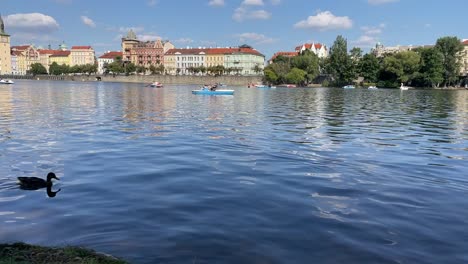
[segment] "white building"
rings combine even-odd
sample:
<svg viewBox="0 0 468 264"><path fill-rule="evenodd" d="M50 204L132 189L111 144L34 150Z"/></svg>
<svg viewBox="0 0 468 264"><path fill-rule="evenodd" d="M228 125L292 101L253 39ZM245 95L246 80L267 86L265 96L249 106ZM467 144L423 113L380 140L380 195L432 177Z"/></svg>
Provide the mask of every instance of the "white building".
<svg viewBox="0 0 468 264"><path fill-rule="evenodd" d="M315 54L320 58L324 58L328 57L328 49L324 44L318 43L306 43L304 44L296 47L295 50L296 52L301 53L306 50L309 50Z"/></svg>
<svg viewBox="0 0 468 264"><path fill-rule="evenodd" d="M80 65L93 64L95 63L95 53L92 47L90 46L72 46L71 50L71 64L70 66Z"/></svg>
<svg viewBox="0 0 468 264"><path fill-rule="evenodd" d="M97 59L98 63L98 67L97 72L99 74L103 74L105 69L103 68L107 65L115 61L115 58L118 57L122 58L122 54L124 53L117 51L108 51L108 52L101 56Z"/></svg>

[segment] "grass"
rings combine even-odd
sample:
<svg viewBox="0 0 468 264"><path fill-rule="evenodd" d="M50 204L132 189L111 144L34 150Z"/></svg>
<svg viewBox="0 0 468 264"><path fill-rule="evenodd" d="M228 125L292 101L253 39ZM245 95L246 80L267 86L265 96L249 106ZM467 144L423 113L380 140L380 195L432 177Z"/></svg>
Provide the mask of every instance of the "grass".
<svg viewBox="0 0 468 264"><path fill-rule="evenodd" d="M16 243L12 244L0 244L0 264L80 264L126 264L126 262L117 258L79 247L72 247L54 248L31 245L23 243Z"/></svg>

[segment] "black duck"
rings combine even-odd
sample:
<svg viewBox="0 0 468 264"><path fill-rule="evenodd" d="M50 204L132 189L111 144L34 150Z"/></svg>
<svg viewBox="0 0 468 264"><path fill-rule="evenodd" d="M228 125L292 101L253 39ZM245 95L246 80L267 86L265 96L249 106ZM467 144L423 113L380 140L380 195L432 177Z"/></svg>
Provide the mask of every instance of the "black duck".
<svg viewBox="0 0 468 264"><path fill-rule="evenodd" d="M19 184L21 189L30 190L35 190L43 188L52 187L52 179L56 179L59 180L59 179L53 172L49 172L47 176L47 180L41 179L43 178L33 177L18 177Z"/></svg>

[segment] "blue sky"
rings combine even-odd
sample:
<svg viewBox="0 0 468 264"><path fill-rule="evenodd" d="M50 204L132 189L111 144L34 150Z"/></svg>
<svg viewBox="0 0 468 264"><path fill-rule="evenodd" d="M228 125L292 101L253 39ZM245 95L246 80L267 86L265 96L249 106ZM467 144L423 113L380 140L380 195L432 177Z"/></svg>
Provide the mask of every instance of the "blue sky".
<svg viewBox="0 0 468 264"><path fill-rule="evenodd" d="M5 22L6 31L11 35L11 45L30 44L46 47L50 44L55 49L63 40L69 47L75 45L92 45L98 56L108 50L120 50L120 39L130 28L134 29L140 39L154 40L158 37L169 40L177 47L237 46L244 43L252 46L265 55L267 59L276 51L293 51L294 47L306 42L320 42L330 47L338 34L348 38L348 47L358 46L367 50L379 40L386 46L432 44L441 36L456 36L462 39L468 38L468 29L465 17L468 7L468 0L448 0L444 1L422 0L232 0L52 0L0 0L1 4L0 12Z"/></svg>

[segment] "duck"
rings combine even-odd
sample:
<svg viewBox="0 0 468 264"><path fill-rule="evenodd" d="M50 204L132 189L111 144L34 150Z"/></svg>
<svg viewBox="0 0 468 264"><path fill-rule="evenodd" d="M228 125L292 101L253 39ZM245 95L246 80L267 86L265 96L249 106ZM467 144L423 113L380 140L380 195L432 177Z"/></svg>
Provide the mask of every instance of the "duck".
<svg viewBox="0 0 468 264"><path fill-rule="evenodd" d="M30 190L35 190L43 188L48 188L52 187L52 179L60 180L53 172L49 172L47 176L47 180L41 179L43 178L33 177L18 177L19 184L21 189Z"/></svg>

